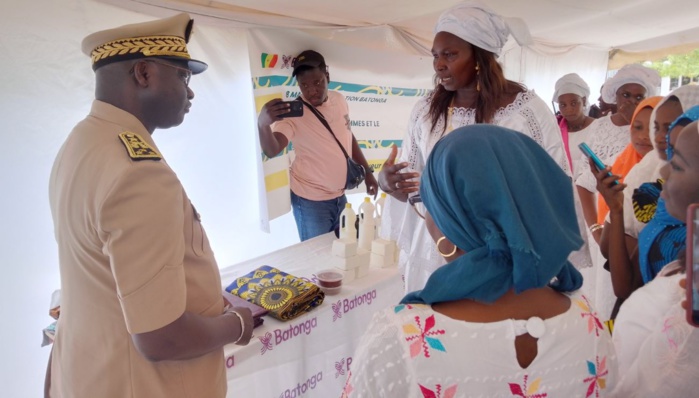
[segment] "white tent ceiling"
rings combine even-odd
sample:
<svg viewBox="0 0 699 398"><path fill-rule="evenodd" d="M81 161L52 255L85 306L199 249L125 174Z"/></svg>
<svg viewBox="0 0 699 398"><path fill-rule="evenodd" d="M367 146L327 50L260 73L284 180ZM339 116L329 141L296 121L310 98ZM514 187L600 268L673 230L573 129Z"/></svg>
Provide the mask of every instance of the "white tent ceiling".
<svg viewBox="0 0 699 398"><path fill-rule="evenodd" d="M525 20L528 25L540 51L555 53L575 45L607 50L619 49L627 51L642 52L697 43L699 39L699 8L695 0L491 0L482 1L504 16L516 16ZM390 26L396 32L389 40L401 40L411 46L415 52L425 54L430 47L433 35L432 29L438 14L460 0L221 0L217 1L199 0L101 0L121 7L157 14L158 9L186 11L225 24L242 27L279 27L321 31L338 31L350 29L355 33L362 29ZM377 43L365 43L373 48Z"/></svg>

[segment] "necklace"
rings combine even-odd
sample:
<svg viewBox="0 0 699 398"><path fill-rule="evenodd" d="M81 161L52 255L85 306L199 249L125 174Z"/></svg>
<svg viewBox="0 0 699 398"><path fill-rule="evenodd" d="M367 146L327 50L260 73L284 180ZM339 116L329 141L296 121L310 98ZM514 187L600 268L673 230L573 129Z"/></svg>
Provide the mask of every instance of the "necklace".
<svg viewBox="0 0 699 398"><path fill-rule="evenodd" d="M569 132L576 132L582 130L587 120L587 118L584 118L582 122L580 124L576 125L574 125L569 122L568 123L568 128Z"/></svg>

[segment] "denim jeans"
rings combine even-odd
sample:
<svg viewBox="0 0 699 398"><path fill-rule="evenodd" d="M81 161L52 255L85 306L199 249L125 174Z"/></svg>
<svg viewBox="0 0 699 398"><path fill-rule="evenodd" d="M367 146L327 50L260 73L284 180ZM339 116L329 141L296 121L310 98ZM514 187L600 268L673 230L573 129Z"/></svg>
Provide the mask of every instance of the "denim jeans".
<svg viewBox="0 0 699 398"><path fill-rule="evenodd" d="M334 199L322 201L316 201L310 200L300 197L291 191L291 203L300 239L304 241L323 234L339 229L339 217L347 202L346 196L344 195Z"/></svg>

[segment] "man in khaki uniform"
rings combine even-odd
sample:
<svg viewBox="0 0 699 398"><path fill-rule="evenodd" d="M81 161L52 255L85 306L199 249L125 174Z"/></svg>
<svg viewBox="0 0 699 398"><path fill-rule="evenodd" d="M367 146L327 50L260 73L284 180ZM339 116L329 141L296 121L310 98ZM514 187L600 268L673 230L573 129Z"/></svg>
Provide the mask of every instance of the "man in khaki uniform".
<svg viewBox="0 0 699 398"><path fill-rule="evenodd" d="M84 38L82 49L91 57L96 76L96 97L89 115L74 128L58 154L50 177L50 201L59 251L62 291L62 306L47 379L47 388L52 398L134 398L225 397L227 387L222 347L227 343L247 344L252 334L252 317L248 309L224 309L219 271L199 217L175 174L163 158L151 136L155 129L179 125L190 108L194 94L188 86L191 75L204 72L206 63L190 59L186 46L193 23L188 14L180 14L175 17L98 32Z"/></svg>

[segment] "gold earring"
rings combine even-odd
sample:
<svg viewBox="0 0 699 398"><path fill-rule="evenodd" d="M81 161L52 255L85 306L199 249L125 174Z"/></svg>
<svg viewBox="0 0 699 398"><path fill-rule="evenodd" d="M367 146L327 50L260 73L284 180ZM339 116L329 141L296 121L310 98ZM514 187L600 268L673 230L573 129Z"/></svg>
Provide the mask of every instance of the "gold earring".
<svg viewBox="0 0 699 398"><path fill-rule="evenodd" d="M440 248L440 244L443 240L447 240L445 236L441 236L436 243L437 249L440 255L445 258L453 256L456 252L457 251L457 247L455 244L453 250L449 253L443 253Z"/></svg>
<svg viewBox="0 0 699 398"><path fill-rule="evenodd" d="M477 63L475 68L476 72L476 74L477 84L476 89L479 93L480 91L480 81L479 76L480 72L480 68L478 64Z"/></svg>

